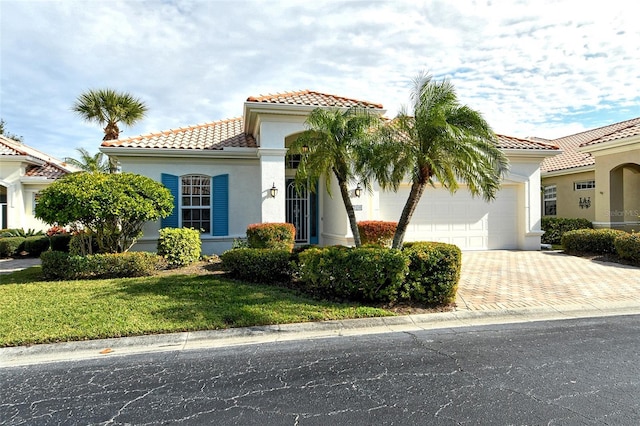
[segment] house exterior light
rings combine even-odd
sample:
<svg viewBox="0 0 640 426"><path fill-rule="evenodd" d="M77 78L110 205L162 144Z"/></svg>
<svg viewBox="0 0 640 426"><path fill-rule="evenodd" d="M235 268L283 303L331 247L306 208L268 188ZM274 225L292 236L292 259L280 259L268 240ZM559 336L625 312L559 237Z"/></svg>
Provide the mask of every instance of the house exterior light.
<svg viewBox="0 0 640 426"><path fill-rule="evenodd" d="M275 183L273 183L272 187L270 189L270 196L273 198L275 198L278 192L278 190L275 186Z"/></svg>
<svg viewBox="0 0 640 426"><path fill-rule="evenodd" d="M359 198L361 195L362 189L360 185L360 183L358 183L357 186L354 191L355 196Z"/></svg>

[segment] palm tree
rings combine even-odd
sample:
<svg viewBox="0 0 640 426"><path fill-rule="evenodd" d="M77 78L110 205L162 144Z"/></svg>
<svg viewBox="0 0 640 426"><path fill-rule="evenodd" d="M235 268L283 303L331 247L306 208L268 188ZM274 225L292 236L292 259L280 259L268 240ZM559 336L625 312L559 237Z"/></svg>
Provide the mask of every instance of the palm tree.
<svg viewBox="0 0 640 426"><path fill-rule="evenodd" d="M355 215L348 188L348 184L355 181L354 167L355 159L359 155L362 144L369 134L369 130L379 122L379 117L363 109L353 108L345 110L316 108L309 115L305 123L309 130L304 131L289 147L289 155L301 154L301 160L296 172L295 182L298 188L309 186L310 191L316 191L315 185L320 178L324 178L328 193L331 195L331 175L335 176L348 217L356 246L360 246L361 242Z"/></svg>
<svg viewBox="0 0 640 426"><path fill-rule="evenodd" d="M109 160L107 160L102 152L92 155L86 150L83 148L77 148L76 150L80 155L80 159L66 157L64 161L78 168L83 171L94 173L109 173L111 169Z"/></svg>
<svg viewBox="0 0 640 426"><path fill-rule="evenodd" d="M125 92L120 93L110 89L101 89L97 90L90 90L80 95L73 105L72 110L77 113L88 122L95 122L102 126L105 134L103 140L115 140L119 138L120 129L117 123L121 123L127 126L131 126L143 118L147 111L147 107L144 103Z"/></svg>
<svg viewBox="0 0 640 426"><path fill-rule="evenodd" d="M500 186L501 179L508 169L508 159L497 146L494 132L479 112L459 103L454 86L446 79L435 82L429 74L420 74L415 80L411 98L413 110L411 116L404 108L396 118L387 123L380 134L380 139L370 147L369 156L360 159L358 170L372 174L383 189L397 190L400 184L407 176L411 176L411 189L399 220L392 247L401 249L408 225L427 185L434 186L436 181L453 194L459 187L458 181L464 182L473 196L481 195L487 201L493 200Z"/></svg>

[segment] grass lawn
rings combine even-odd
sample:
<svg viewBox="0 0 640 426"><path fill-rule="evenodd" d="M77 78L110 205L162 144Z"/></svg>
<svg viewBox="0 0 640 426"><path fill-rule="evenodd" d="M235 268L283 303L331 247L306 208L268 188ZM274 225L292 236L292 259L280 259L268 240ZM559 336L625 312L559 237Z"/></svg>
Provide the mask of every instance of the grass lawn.
<svg viewBox="0 0 640 426"><path fill-rule="evenodd" d="M0 347L32 344L187 331L220 329L236 327L395 315L392 311L355 304L342 304L319 301L300 295L291 289L233 281L214 274L178 273L139 278L49 282L41 280L40 267L34 267L0 277Z"/></svg>

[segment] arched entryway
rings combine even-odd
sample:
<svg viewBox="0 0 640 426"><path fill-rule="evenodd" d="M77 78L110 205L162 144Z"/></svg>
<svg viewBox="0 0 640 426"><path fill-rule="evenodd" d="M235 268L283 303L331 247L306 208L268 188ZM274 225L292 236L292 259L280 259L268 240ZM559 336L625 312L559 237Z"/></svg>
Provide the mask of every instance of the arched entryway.
<svg viewBox="0 0 640 426"><path fill-rule="evenodd" d="M609 174L610 192L610 204L609 215L611 227L624 229L631 227L637 224L640 216L640 164L632 163L624 163L610 170Z"/></svg>

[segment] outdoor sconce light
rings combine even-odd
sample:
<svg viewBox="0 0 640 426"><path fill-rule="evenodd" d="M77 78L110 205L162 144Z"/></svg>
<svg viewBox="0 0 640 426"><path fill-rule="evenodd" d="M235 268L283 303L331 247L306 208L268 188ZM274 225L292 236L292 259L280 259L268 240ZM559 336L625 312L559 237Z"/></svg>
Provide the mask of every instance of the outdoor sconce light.
<svg viewBox="0 0 640 426"><path fill-rule="evenodd" d="M579 203L579 207L582 209L586 208L588 209L591 205L590 197L583 197L585 198L580 197Z"/></svg>
<svg viewBox="0 0 640 426"><path fill-rule="evenodd" d="M361 195L362 189L360 185L360 183L358 183L357 186L354 191L355 196L359 198Z"/></svg>
<svg viewBox="0 0 640 426"><path fill-rule="evenodd" d="M270 189L270 196L273 198L275 198L278 192L278 190L275 186L275 183L273 183L272 187Z"/></svg>
<svg viewBox="0 0 640 426"><path fill-rule="evenodd" d="M310 148L306 145L303 145L301 149L301 153L306 154L308 153L309 149Z"/></svg>

